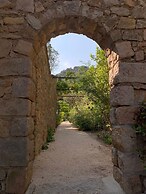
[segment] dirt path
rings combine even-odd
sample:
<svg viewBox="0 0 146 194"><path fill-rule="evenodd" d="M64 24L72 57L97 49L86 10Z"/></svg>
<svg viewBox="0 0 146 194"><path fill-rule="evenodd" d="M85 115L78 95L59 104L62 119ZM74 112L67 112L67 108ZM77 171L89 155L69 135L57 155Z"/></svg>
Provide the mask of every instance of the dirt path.
<svg viewBox="0 0 146 194"><path fill-rule="evenodd" d="M107 192L103 179L112 175L111 151L109 146L106 146L102 143L98 141L96 137L92 134L79 131L72 127L69 122L63 122L58 128L55 137L55 142L50 143L48 150L44 151L39 155L35 161L34 166L34 171L31 185L26 193L29 194L92 194L107 194L111 192ZM120 192L116 193L120 194Z"/></svg>

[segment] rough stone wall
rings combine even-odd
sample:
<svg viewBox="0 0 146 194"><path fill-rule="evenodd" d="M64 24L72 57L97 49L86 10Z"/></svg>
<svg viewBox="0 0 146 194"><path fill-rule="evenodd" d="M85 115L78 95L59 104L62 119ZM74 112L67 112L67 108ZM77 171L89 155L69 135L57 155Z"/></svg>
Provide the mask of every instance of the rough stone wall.
<svg viewBox="0 0 146 194"><path fill-rule="evenodd" d="M142 0L59 0L55 1L51 0L1 0L0 3L0 180L3 192L20 194L24 192L30 180L31 165L34 158L34 138L35 108L37 90L36 83L36 70L35 68L37 56L42 52L42 48L50 38L69 32L81 33L95 40L102 48L106 50L110 70L111 98L111 120L113 127L113 139L114 145L113 152L114 176L128 194L141 194L141 183L139 177L139 171L144 170L136 151L136 135L132 127L134 123L134 114L137 110L139 103L146 99L146 16L146 2ZM38 149L41 149L39 144ZM18 187L17 185L23 185Z"/></svg>
<svg viewBox="0 0 146 194"><path fill-rule="evenodd" d="M43 144L46 143L47 132L49 128L53 128L53 130L56 126L56 85L55 78L52 77L50 71L46 47L44 46L38 54L35 59L36 80L36 91L35 113L35 133L34 131L35 137L35 155L37 155L41 150Z"/></svg>

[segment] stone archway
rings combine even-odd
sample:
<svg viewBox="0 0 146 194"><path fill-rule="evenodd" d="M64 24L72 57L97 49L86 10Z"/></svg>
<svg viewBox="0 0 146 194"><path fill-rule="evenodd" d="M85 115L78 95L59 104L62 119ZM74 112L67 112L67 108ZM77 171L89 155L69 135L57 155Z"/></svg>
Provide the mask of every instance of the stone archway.
<svg viewBox="0 0 146 194"><path fill-rule="evenodd" d="M113 159L114 169L113 173L115 178L121 185L128 194L137 194L141 193L141 185L139 173L142 169L142 165L140 160L136 151L136 136L132 126L134 123L134 114L137 110L138 104L146 99L146 43L145 4L143 1L125 0L105 0L93 1L95 0L83 1L76 0L70 1L20 0L15 1L9 0L1 0L0 5L1 20L0 33L0 130L0 190L4 193L13 193L20 194L25 192L31 180L32 166L35 155L39 153L41 146L45 140L48 126L53 123L53 107L54 103L53 82L49 72L48 61L45 45L50 38L69 32L81 33L96 41L106 52L110 70L111 98L111 122L113 126ZM49 112L46 107L51 111Z"/></svg>

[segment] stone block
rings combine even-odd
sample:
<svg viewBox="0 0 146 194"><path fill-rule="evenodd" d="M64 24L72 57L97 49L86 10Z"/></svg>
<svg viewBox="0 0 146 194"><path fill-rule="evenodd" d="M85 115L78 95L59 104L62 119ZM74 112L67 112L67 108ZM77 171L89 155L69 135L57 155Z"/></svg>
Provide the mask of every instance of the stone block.
<svg viewBox="0 0 146 194"><path fill-rule="evenodd" d="M11 120L7 118L0 118L0 137L9 137L10 133L9 135L9 129L11 124Z"/></svg>
<svg viewBox="0 0 146 194"><path fill-rule="evenodd" d="M114 68L115 68L115 74L114 72L115 77L114 82L115 84L125 82L129 83L133 82L138 83L146 83L146 78L145 74L146 70L146 63L131 63L133 62L129 63L124 62L122 63L117 64Z"/></svg>
<svg viewBox="0 0 146 194"><path fill-rule="evenodd" d="M115 180L121 185L122 184L122 180L123 174L122 172L118 167L114 166L113 169L113 175Z"/></svg>
<svg viewBox="0 0 146 194"><path fill-rule="evenodd" d="M111 33L111 37L113 41L116 41L121 39L122 35L121 36L121 31L119 30L112 30Z"/></svg>
<svg viewBox="0 0 146 194"><path fill-rule="evenodd" d="M27 22L31 25L30 26L36 30L42 29L41 28L42 26L40 20L36 18L32 15L28 14L26 17Z"/></svg>
<svg viewBox="0 0 146 194"><path fill-rule="evenodd" d="M10 25L19 25L24 23L24 18L22 17L5 17L3 21L5 23L3 24Z"/></svg>
<svg viewBox="0 0 146 194"><path fill-rule="evenodd" d="M128 153L118 152L118 161L119 167L124 174L126 173L127 174L136 174L142 171L143 169L143 163L141 159L139 158L138 153L134 152L135 153Z"/></svg>
<svg viewBox="0 0 146 194"><path fill-rule="evenodd" d="M126 58L128 58L134 56L134 51L132 49L130 41L124 41L120 42L117 42L116 45L117 50L119 55L121 59Z"/></svg>
<svg viewBox="0 0 146 194"><path fill-rule="evenodd" d="M8 0L1 0L0 3L0 8L7 8L11 7L11 2Z"/></svg>
<svg viewBox="0 0 146 194"><path fill-rule="evenodd" d="M126 107L121 107L117 108L115 112L116 120L117 124L124 125L131 124L135 124L136 120L135 122L135 116L138 109L139 108L135 107L125 106Z"/></svg>
<svg viewBox="0 0 146 194"><path fill-rule="evenodd" d="M118 24L118 28L123 29L135 29L136 25L136 20L132 18L126 17L121 17Z"/></svg>
<svg viewBox="0 0 146 194"><path fill-rule="evenodd" d="M124 30L123 33L123 40L127 40L138 41L142 41L143 39L142 34L142 30L135 29L133 30Z"/></svg>
<svg viewBox="0 0 146 194"><path fill-rule="evenodd" d="M24 0L26 1L22 0L17 0L16 7L17 10L21 10L25 12L30 12L34 13L34 0Z"/></svg>
<svg viewBox="0 0 146 194"><path fill-rule="evenodd" d="M118 167L118 150L116 148L112 147L112 161L114 166Z"/></svg>
<svg viewBox="0 0 146 194"><path fill-rule="evenodd" d="M110 96L110 103L112 106L127 105L132 105L134 102L134 90L132 86L115 86L115 87L111 89Z"/></svg>
<svg viewBox="0 0 146 194"><path fill-rule="evenodd" d="M27 153L27 139L22 137L23 138L0 138L0 166L4 167L17 166L26 166L28 162Z"/></svg>
<svg viewBox="0 0 146 194"><path fill-rule="evenodd" d="M110 8L111 12L120 16L126 16L130 15L130 13L129 9L123 7L119 7L115 6Z"/></svg>
<svg viewBox="0 0 146 194"><path fill-rule="evenodd" d="M36 93L35 85L33 81L29 78L24 77L21 77L14 79L12 87L13 95L16 97L23 98L27 98L32 101L35 101Z"/></svg>
<svg viewBox="0 0 146 194"><path fill-rule="evenodd" d="M32 163L31 163L26 167L21 168L19 167L10 169L8 173L8 177L6 183L6 192L9 193L21 194L25 193L26 190L31 180L32 174Z"/></svg>
<svg viewBox="0 0 146 194"><path fill-rule="evenodd" d="M104 0L105 5L110 6L115 5L119 5L120 4L119 0Z"/></svg>
<svg viewBox="0 0 146 194"><path fill-rule="evenodd" d="M35 12L40 12L44 11L45 8L44 7L40 1L36 2L35 3Z"/></svg>
<svg viewBox="0 0 146 194"><path fill-rule="evenodd" d="M28 136L29 135L33 133L34 129L34 122L33 118L30 117L18 118L17 117L13 119L11 123L11 126L9 126L10 130L10 135L16 137Z"/></svg>
<svg viewBox="0 0 146 194"><path fill-rule="evenodd" d="M123 126L114 126L112 129L112 134L113 146L119 150L123 152L136 152L137 147L136 134L134 129L130 126L126 125L121 125Z"/></svg>
<svg viewBox="0 0 146 194"><path fill-rule="evenodd" d="M144 51L142 50L140 50L136 52L135 55L136 61L144 61Z"/></svg>
<svg viewBox="0 0 146 194"><path fill-rule="evenodd" d="M0 77L7 76L27 76L32 77L32 63L29 58L25 57L23 58L11 58L11 60L7 59L4 59L0 60Z"/></svg>
<svg viewBox="0 0 146 194"><path fill-rule="evenodd" d="M27 41L21 40L19 40L15 48L14 49L15 52L28 56L31 56L33 53L34 52L32 43Z"/></svg>
<svg viewBox="0 0 146 194"><path fill-rule="evenodd" d="M144 31L144 40L146 40L146 28Z"/></svg>
<svg viewBox="0 0 146 194"><path fill-rule="evenodd" d="M28 151L26 152L28 153L27 158L30 160L28 161L33 161L35 156L35 144L34 139L30 140L31 139L28 139L27 146Z"/></svg>
<svg viewBox="0 0 146 194"><path fill-rule="evenodd" d="M4 39L0 39L0 58L7 57L10 52L12 48L12 44L10 40Z"/></svg>
<svg viewBox="0 0 146 194"><path fill-rule="evenodd" d="M0 181L5 179L6 177L6 171L1 169L0 172Z"/></svg>
<svg viewBox="0 0 146 194"><path fill-rule="evenodd" d="M133 175L129 174L125 174L122 179L122 183L121 184L124 190L127 194L140 194L142 190L142 185L141 183L139 174L134 174L136 175L132 174Z"/></svg>
<svg viewBox="0 0 146 194"><path fill-rule="evenodd" d="M0 115L3 116L29 116L31 113L31 101L26 99L16 99L6 100L0 99L0 107L1 107L0 111Z"/></svg>
<svg viewBox="0 0 146 194"><path fill-rule="evenodd" d="M136 28L142 29L146 28L146 20L144 19L138 19L137 21Z"/></svg>
<svg viewBox="0 0 146 194"><path fill-rule="evenodd" d="M134 7L136 2L134 1L136 0L124 0L124 3L129 6L132 7Z"/></svg>
<svg viewBox="0 0 146 194"><path fill-rule="evenodd" d="M110 111L110 121L112 125L115 125L116 123L115 110L115 108L111 108Z"/></svg>
<svg viewBox="0 0 146 194"><path fill-rule="evenodd" d="M135 90L134 93L134 98L135 104L139 104L143 102L146 102L146 89L140 89L142 90L139 89L137 90Z"/></svg>
<svg viewBox="0 0 146 194"><path fill-rule="evenodd" d="M74 1L64 1L63 4L65 15L78 15L80 7L81 7L81 2L76 0L72 0Z"/></svg>

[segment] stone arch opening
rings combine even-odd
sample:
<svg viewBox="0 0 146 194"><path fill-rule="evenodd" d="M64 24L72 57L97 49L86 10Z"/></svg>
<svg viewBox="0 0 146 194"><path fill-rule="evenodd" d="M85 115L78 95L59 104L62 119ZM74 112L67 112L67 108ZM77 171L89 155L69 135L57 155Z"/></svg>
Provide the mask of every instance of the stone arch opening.
<svg viewBox="0 0 146 194"><path fill-rule="evenodd" d="M53 93L53 83L52 79L49 75L49 70L47 65L48 61L45 45L50 38L69 32L81 33L86 35L97 42L101 47L106 50L110 71L111 97L111 122L113 126L113 154L114 176L128 194L137 194L141 193L140 171L142 170L142 165L140 160L136 151L136 136L132 126L135 122L134 115L137 110L139 103L145 100L146 68L145 60L146 62L145 42L146 38L145 27L145 18L143 5L146 5L141 1L106 1L81 1L77 0L71 1L56 1L18 0L13 2L8 0L0 3L0 8L3 14L1 21L2 25L0 35L0 85L2 89L0 95L0 119L1 123L0 144L0 190L5 193L13 193L20 194L25 192L31 180L32 166L35 155L39 152L41 145L45 139L46 131L44 130L42 135L35 135L37 130L41 124L46 130L47 123L43 121L48 119L48 112L37 109L40 105L42 109L47 105L51 107L48 100L42 99L43 96L39 89L43 91L47 94L47 87L52 95ZM42 79L43 75L49 76L47 79ZM138 15L135 7L139 9ZM40 102L39 106L36 98ZM41 106L42 101L45 103ZM36 136L38 141L35 141Z"/></svg>

